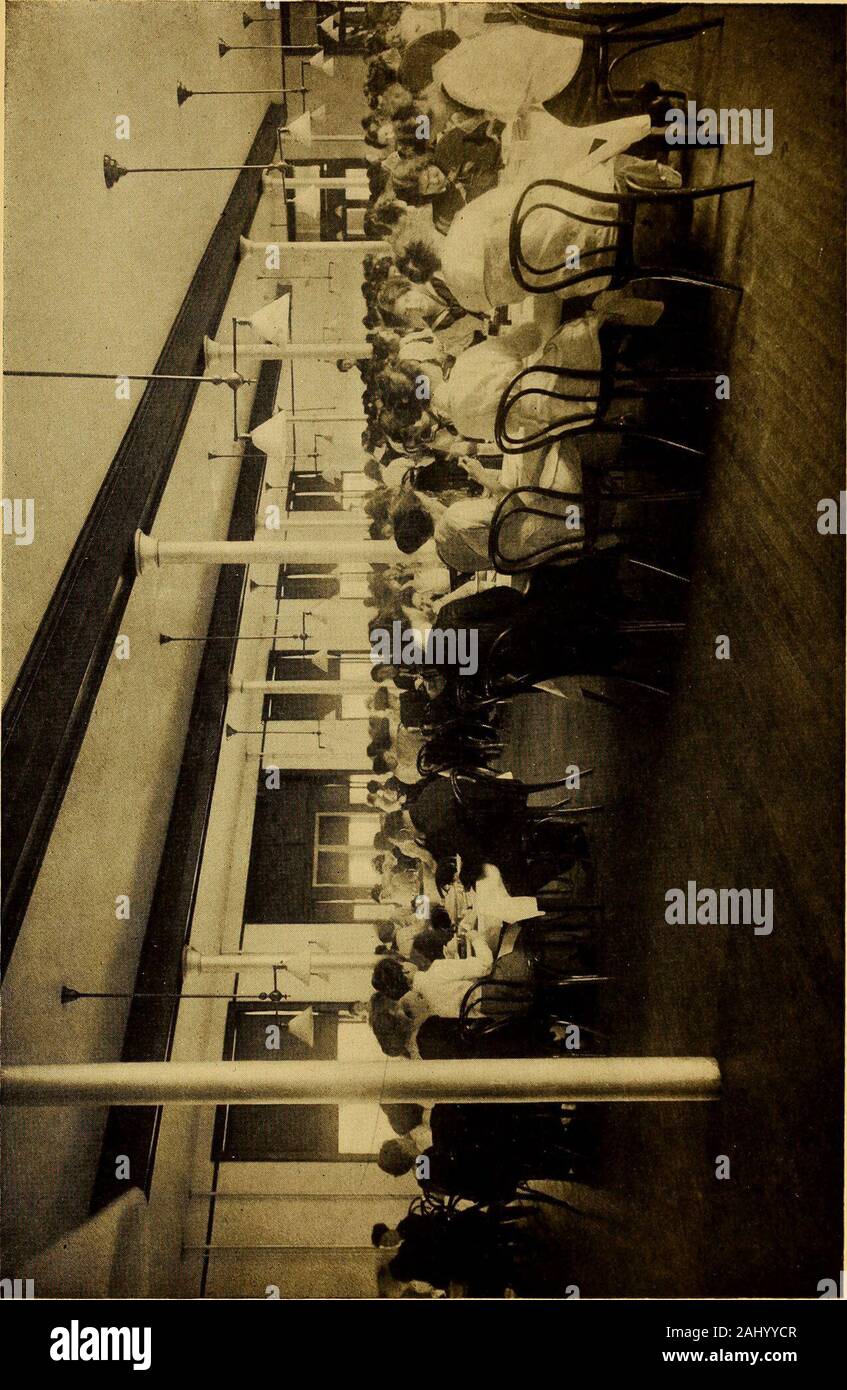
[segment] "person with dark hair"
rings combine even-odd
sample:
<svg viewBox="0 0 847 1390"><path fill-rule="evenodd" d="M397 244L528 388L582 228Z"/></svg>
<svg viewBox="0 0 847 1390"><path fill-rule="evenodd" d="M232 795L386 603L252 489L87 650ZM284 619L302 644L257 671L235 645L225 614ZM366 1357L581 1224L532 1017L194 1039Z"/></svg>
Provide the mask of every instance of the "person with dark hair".
<svg viewBox="0 0 847 1390"><path fill-rule="evenodd" d="M397 252L396 265L399 273L415 284L421 284L432 280L441 267L440 257L431 246L421 239L414 239L405 243Z"/></svg>
<svg viewBox="0 0 847 1390"><path fill-rule="evenodd" d="M371 1239L372 1245L378 1249L395 1249L399 1247L402 1239L395 1228L390 1228L385 1222L377 1222L372 1226Z"/></svg>
<svg viewBox="0 0 847 1390"><path fill-rule="evenodd" d="M421 859L408 857L393 846L391 852L386 855L386 862L381 884L379 902L384 903L392 903L401 908L405 907L421 892L421 873L423 862L429 860L424 850L418 850ZM387 836L381 843L393 844Z"/></svg>
<svg viewBox="0 0 847 1390"><path fill-rule="evenodd" d="M455 218L466 205L466 197L460 185L451 181L441 166L435 162L435 156L423 153L411 155L399 160L392 170L392 182L399 197L413 206L430 205L433 226L440 235L446 236Z"/></svg>
<svg viewBox="0 0 847 1390"><path fill-rule="evenodd" d="M394 515L392 523L395 542L400 550L406 554L414 554L433 538L435 530L435 523L429 510L416 496L415 499Z"/></svg>
<svg viewBox="0 0 847 1390"><path fill-rule="evenodd" d="M364 131L364 142L373 148L382 151L388 151L394 148L396 144L396 135L393 120L386 115L375 112L362 118L361 124ZM382 186L384 188L388 180L388 171L386 170L386 179Z"/></svg>
<svg viewBox="0 0 847 1390"><path fill-rule="evenodd" d="M392 946L394 942L394 937L395 925L393 921L380 921L375 924L378 940L384 945Z"/></svg>
<svg viewBox="0 0 847 1390"><path fill-rule="evenodd" d="M368 63L364 85L364 92L369 105L375 110L385 92L400 80L398 76L399 55L394 50L384 50L371 58ZM404 87L407 85L401 82Z"/></svg>
<svg viewBox="0 0 847 1390"><path fill-rule="evenodd" d="M412 945L411 961L418 967L419 971L425 971L436 961L444 959L444 942L439 934L427 926L415 936Z"/></svg>
<svg viewBox="0 0 847 1390"><path fill-rule="evenodd" d="M408 826L403 817L401 807L396 810L388 813L383 817L382 832L395 843L398 837L408 838Z"/></svg>
<svg viewBox="0 0 847 1390"><path fill-rule="evenodd" d="M381 163L375 162L368 167L367 176L370 197L372 201L386 191L390 183L390 177L388 172Z"/></svg>
<svg viewBox="0 0 847 1390"><path fill-rule="evenodd" d="M435 1015L444 1018L459 1018L463 1001L473 981L488 977L494 966L492 951L483 937L478 932L465 932L463 936L467 954L463 957L443 958L443 951L440 957L433 957L427 967L406 975L411 991L418 998L406 1002L418 1008L421 1000L425 1008L421 1011L424 1016ZM428 949L431 938L422 933L415 940L415 946L422 936Z"/></svg>
<svg viewBox="0 0 847 1390"><path fill-rule="evenodd" d="M452 939L454 935L454 926L447 911L439 905L433 905L430 911L429 928L441 942L442 946Z"/></svg>
<svg viewBox="0 0 847 1390"><path fill-rule="evenodd" d="M393 231L403 222L406 215L404 205L392 199L371 207L365 212L363 220L363 233L369 239L378 239L390 237ZM387 187L389 180L388 171L384 171L386 184L382 191ZM370 166L382 170L382 165Z"/></svg>
<svg viewBox="0 0 847 1390"><path fill-rule="evenodd" d="M413 1171L424 1193L456 1197L482 1203L511 1201L521 1183L534 1180L585 1180L590 1171L587 1154L574 1150L574 1143L589 1148L577 1122L557 1104L509 1105L440 1105L433 1106L426 1123L421 1120L382 1145L377 1162L382 1170L398 1177Z"/></svg>
<svg viewBox="0 0 847 1390"><path fill-rule="evenodd" d="M377 963L373 972L371 984L376 994L382 994L395 1001L399 1001L409 992L413 978L417 972L417 968L407 961L403 961L390 957L385 957Z"/></svg>
<svg viewBox="0 0 847 1390"><path fill-rule="evenodd" d="M455 1211L435 1211L404 1218L396 1228L403 1242L387 1267L392 1277L402 1283L421 1281L437 1289L447 1290L459 1284L469 1297L500 1297L510 1285L513 1277L511 1258L495 1214L487 1210L467 1209Z"/></svg>
<svg viewBox="0 0 847 1390"><path fill-rule="evenodd" d="M384 735L373 739L368 745L366 751L368 758L375 759L378 754L387 754L391 747L391 740L390 735L387 731Z"/></svg>
<svg viewBox="0 0 847 1390"><path fill-rule="evenodd" d="M431 152L432 163L442 171L449 184L460 186L465 205L496 186L502 166L499 136L490 134L492 126L483 119L470 129L456 124L439 137ZM493 130L501 130L503 126L495 125Z"/></svg>
<svg viewBox="0 0 847 1390"><path fill-rule="evenodd" d="M398 1002L381 993L377 993L372 996L369 1006L369 1023L382 1050L386 1055L394 1057L409 1056L414 1034L414 1026L411 1018L400 1006Z"/></svg>
<svg viewBox="0 0 847 1390"><path fill-rule="evenodd" d="M392 118L395 112L407 106L413 98L412 93L399 82L395 81L388 84L379 96L375 109L380 115Z"/></svg>
<svg viewBox="0 0 847 1390"><path fill-rule="evenodd" d="M394 1133L401 1136L407 1134L421 1124L424 1119L425 1112L423 1107L417 1104L407 1103L398 1103L396 1104L382 1104L380 1108L386 1116Z"/></svg>

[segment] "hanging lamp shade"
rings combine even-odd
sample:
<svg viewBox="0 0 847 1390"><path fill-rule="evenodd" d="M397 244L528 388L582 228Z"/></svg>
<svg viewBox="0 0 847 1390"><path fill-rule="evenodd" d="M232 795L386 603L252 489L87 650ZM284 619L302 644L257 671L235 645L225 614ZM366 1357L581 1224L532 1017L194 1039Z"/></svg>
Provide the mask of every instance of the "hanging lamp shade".
<svg viewBox="0 0 847 1390"><path fill-rule="evenodd" d="M289 294L283 294L258 310L250 316L250 323L255 332L267 342L283 348L290 342L290 326L291 298Z"/></svg>
<svg viewBox="0 0 847 1390"><path fill-rule="evenodd" d="M304 951L285 957L280 967L293 976L306 986L310 984L312 972L311 967L311 952L308 948ZM296 1014L295 1018L301 1016Z"/></svg>
<svg viewBox="0 0 847 1390"><path fill-rule="evenodd" d="M314 1008L308 1007L292 1017L288 1022L287 1030L289 1034L305 1044L309 1049L314 1047Z"/></svg>
<svg viewBox="0 0 847 1390"><path fill-rule="evenodd" d="M312 126L313 112L307 110L288 124L285 132L302 143L311 143L313 138L312 133Z"/></svg>
<svg viewBox="0 0 847 1390"><path fill-rule="evenodd" d="M334 42L338 43L340 34L340 12L334 12L319 23L319 29L325 34Z"/></svg>
<svg viewBox="0 0 847 1390"><path fill-rule="evenodd" d="M276 456L285 456L288 445L288 432L290 428L286 411L280 411L252 430L250 438L254 446L266 454Z"/></svg>

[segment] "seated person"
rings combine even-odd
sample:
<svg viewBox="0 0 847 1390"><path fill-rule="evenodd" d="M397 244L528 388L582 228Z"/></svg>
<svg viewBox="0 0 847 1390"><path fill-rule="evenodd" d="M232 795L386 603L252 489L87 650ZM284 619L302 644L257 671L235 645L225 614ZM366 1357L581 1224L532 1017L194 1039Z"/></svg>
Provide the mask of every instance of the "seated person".
<svg viewBox="0 0 847 1390"><path fill-rule="evenodd" d="M510 1105L506 1104L444 1105L435 1105L427 1116L410 1114L409 1130L395 1129L396 1137L382 1143L377 1162L381 1170L398 1177L412 1171L424 1193L458 1197L481 1203L512 1200L520 1183L533 1180L572 1180L587 1173L587 1164L570 1147L578 1132L570 1127L570 1116L557 1104Z"/></svg>
<svg viewBox="0 0 847 1390"><path fill-rule="evenodd" d="M465 350L481 331L481 321L468 313L450 295L443 283L439 289L431 283L412 282L403 276L395 274L384 283L378 293L377 300L381 310L392 317L400 324L412 329L430 329L437 335L433 347L439 349L423 353L426 360L438 363L448 354L454 357ZM419 351L423 351L425 339L419 339ZM397 346L398 355L402 346L401 341Z"/></svg>
<svg viewBox="0 0 847 1390"><path fill-rule="evenodd" d="M449 1212L416 1213L403 1219L396 1228L402 1243L386 1266L392 1278L401 1283L416 1281L447 1291L458 1286L471 1297L499 1297L512 1283L511 1259L494 1214L481 1210L467 1209Z"/></svg>
<svg viewBox="0 0 847 1390"><path fill-rule="evenodd" d="M497 470L487 470L469 462L466 466L467 474L485 488L487 495L454 502L448 507L437 499L417 491L405 492L392 509L391 521L395 542L404 553L413 554L433 538L437 555L445 565L461 573L489 570L492 566L489 544L491 522L500 499L508 490L501 485ZM521 522L518 534L510 534L510 547L519 552L522 543L530 550L558 542L568 546L559 560L566 561L569 553L576 557L584 551L584 531L581 524L565 527L563 520L526 517ZM563 492L579 492L581 488L581 470L578 454L574 448L560 443L550 455L550 465L542 474L542 485ZM449 618L441 607L439 626L449 626Z"/></svg>
<svg viewBox="0 0 847 1390"><path fill-rule="evenodd" d="M551 423L572 419L574 426L587 426L595 412L599 386L598 376L602 363L599 333L605 322L645 326L656 323L664 306L620 291L606 291L596 297L591 309L581 317L564 324L546 342L536 324L530 323L505 331L470 348L459 356L445 381L433 388L428 408L443 420L449 421L462 436L473 439L493 439L498 408L503 394L519 371L535 366L538 370L521 385L532 392L511 409L506 423L510 434L524 428L531 436ZM544 372L547 367L590 372L586 377L563 378ZM543 391L575 399L548 398Z"/></svg>
<svg viewBox="0 0 847 1390"><path fill-rule="evenodd" d="M382 102L387 92L398 85L402 85L406 94L405 99L409 100L410 89L398 80L398 66L400 62L400 55L398 51L388 49L374 55L368 60L364 85L364 93L370 107L375 110Z"/></svg>
<svg viewBox="0 0 847 1390"><path fill-rule="evenodd" d="M496 307L520 301L528 293L513 276L510 261L510 238L513 213L523 192L536 180L552 177L601 194L626 192L633 187L679 187L681 176L667 165L636 158L622 152L651 133L649 117L634 117L585 128L566 127L544 112L532 112L523 138L514 147L498 185L460 211L452 222L441 252L441 274L458 300L469 309L490 314ZM571 271L574 276L591 268L598 272L589 279L556 291L562 296L596 293L608 286L618 231L614 224L619 214L614 205L542 183L522 203L521 251L528 265L539 268L537 275L524 268L524 275L541 290ZM597 256L598 250L609 247L608 256Z"/></svg>
<svg viewBox="0 0 847 1390"><path fill-rule="evenodd" d="M441 135L432 149L394 163L390 173L397 197L411 203L430 202L432 209L432 222L437 232L447 235L458 213L497 185L501 165L499 141L488 133L488 128L482 125L470 132L456 125Z"/></svg>
<svg viewBox="0 0 847 1390"><path fill-rule="evenodd" d="M425 372L427 390L422 392L418 375L407 367L405 384L398 365L386 383L390 408L410 426L415 424L422 443L432 438L439 423L452 429L467 440L485 441L494 439L496 418L502 397L518 373L530 368L537 369L521 383L521 393L510 408L505 424L511 436L523 428L531 438L551 425L561 426L570 420L573 428L587 429L596 413L602 363L600 331L605 323L638 326L655 325L664 308L660 302L641 299L625 291L608 291L598 295L590 311L562 325L547 341L536 323L526 323L481 341L460 353L450 368L429 364ZM577 374L564 379L554 373L560 367Z"/></svg>
<svg viewBox="0 0 847 1390"><path fill-rule="evenodd" d="M426 1007L426 1016L435 1014L443 1018L459 1018L462 1002L471 983L490 974L494 963L492 951L480 933L463 930L463 938L466 948L466 957L432 959L426 969L417 969L411 983L411 990ZM413 944L413 952L425 944L428 952L431 943L422 932ZM417 1007L417 1000L406 1002L413 1007Z"/></svg>
<svg viewBox="0 0 847 1390"><path fill-rule="evenodd" d="M407 907L420 891L421 887L420 870L416 867L402 867L397 864L393 856L387 856L381 883L372 890L374 900L381 904L392 903L400 907Z"/></svg>
<svg viewBox="0 0 847 1390"><path fill-rule="evenodd" d="M561 1055L555 1033L544 1019L531 1017L510 1019L492 1034L462 1037L458 1019L432 1015L422 1017L407 1001L408 991L397 1000L380 991L373 995L368 1006L369 1023L383 1053L390 1057L413 1057L425 1060L441 1060L465 1057L498 1058L540 1057Z"/></svg>
<svg viewBox="0 0 847 1390"><path fill-rule="evenodd" d="M407 1135L424 1122L430 1112L420 1105L412 1103L388 1103L381 1104L380 1108L388 1120L394 1133L400 1136Z"/></svg>

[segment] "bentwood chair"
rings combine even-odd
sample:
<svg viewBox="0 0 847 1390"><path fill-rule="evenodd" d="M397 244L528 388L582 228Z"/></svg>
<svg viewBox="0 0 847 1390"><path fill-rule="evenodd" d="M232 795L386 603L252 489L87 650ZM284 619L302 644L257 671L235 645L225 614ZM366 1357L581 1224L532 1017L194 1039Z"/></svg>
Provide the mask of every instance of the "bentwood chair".
<svg viewBox="0 0 847 1390"><path fill-rule="evenodd" d="M583 492L563 492L538 486L516 488L501 498L493 514L489 534L489 553L492 567L503 574L525 573L553 563L583 564L612 554L634 549L633 538L645 538L646 528L643 522L637 526L620 521L621 506L632 508L643 506L654 508L697 501L699 491L668 490L660 492L630 491L585 487ZM619 630L640 631L670 630L663 624L650 621L646 626L636 624ZM503 637L503 649L495 654L503 661L508 638ZM589 472L583 477L587 485L595 481ZM572 526L575 515L581 523L577 530Z"/></svg>
<svg viewBox="0 0 847 1390"><path fill-rule="evenodd" d="M591 864L591 853L585 834L586 818L605 810L601 804L571 806L569 797L550 805L530 807L527 800L534 793L567 785L570 779L562 778L540 783L530 783L498 777L488 769L454 768L450 774L450 784L458 814L482 834L498 835L506 828L512 853L525 872L547 865L546 876L537 880L544 882L557 876L573 863Z"/></svg>
<svg viewBox="0 0 847 1390"><path fill-rule="evenodd" d="M419 751L417 758L417 769L423 778L459 767L487 767L503 753L504 745L491 725L479 720L455 721L454 726L441 729L435 728Z"/></svg>
<svg viewBox="0 0 847 1390"><path fill-rule="evenodd" d="M570 778L566 777L531 784L517 779L499 777L487 769L455 768L450 775L450 782L457 808L462 813L482 820L517 815L532 821L549 821L553 812L578 816L603 809L598 806L578 806L565 810L569 805L570 797L552 805L530 809L527 798L536 793L570 786Z"/></svg>
<svg viewBox="0 0 847 1390"><path fill-rule="evenodd" d="M458 1024L459 1044L475 1050L487 1039L524 1028L527 1039L531 1039L549 1055L557 1055L556 1039L550 1035L555 1026L577 1026L581 1032L599 1037L595 1029L561 1016L564 993L569 987L603 983L605 976L562 976L554 986L540 985L530 980L523 982L499 979L493 975L473 982L461 1000ZM589 1055L586 1049L580 1049L580 1055Z"/></svg>
<svg viewBox="0 0 847 1390"><path fill-rule="evenodd" d="M613 75L619 64L641 51L698 36L712 29L722 29L723 17L704 18L688 23L654 29L644 27L656 20L671 17L681 9L679 5L651 4L623 9L605 5L585 4L576 9L557 3L515 3L508 8L518 22L549 32L580 38L593 54L595 88L597 95L618 106L632 103L638 96L664 101L685 99L685 92L664 88L657 83L646 84L640 89L624 89L613 85ZM612 57L612 49L624 46L624 51Z"/></svg>
<svg viewBox="0 0 847 1390"><path fill-rule="evenodd" d="M609 413L621 401L646 401L661 395L668 396L675 386L685 384L715 385L717 371L669 368L623 367L612 359L598 370L554 366L540 362L517 373L502 394L495 418L495 438L503 453L522 453L546 447L567 437L585 434L608 435L670 449L689 461L704 457L703 451L666 436L644 429L622 417L612 418ZM526 414L529 402L533 403L532 415ZM538 410L539 402L544 402L542 417Z"/></svg>
<svg viewBox="0 0 847 1390"><path fill-rule="evenodd" d="M698 200L755 187L754 179L696 187L664 188L639 188L632 174L627 192L600 192L554 177L539 178L528 184L517 199L510 222L509 245L510 270L517 284L527 293L560 292L584 284L586 294L591 292L590 282L602 279L611 288L648 281L724 290L742 296L743 286L692 271L665 266L642 266L635 261L634 243L639 210L648 207L689 205ZM599 248L580 250L578 270L568 263L572 260L572 237L565 246L565 259L545 265L534 264L523 246L527 223L540 212L561 216L564 222L605 229L609 238Z"/></svg>

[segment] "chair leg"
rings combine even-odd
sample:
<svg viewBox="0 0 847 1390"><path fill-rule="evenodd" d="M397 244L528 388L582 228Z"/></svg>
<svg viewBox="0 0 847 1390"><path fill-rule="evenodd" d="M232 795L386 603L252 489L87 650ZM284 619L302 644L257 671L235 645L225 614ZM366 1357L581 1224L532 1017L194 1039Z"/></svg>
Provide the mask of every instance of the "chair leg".
<svg viewBox="0 0 847 1390"><path fill-rule="evenodd" d="M634 620L621 623L618 627L618 632L622 634L633 634L651 632L680 632L685 631L687 624L681 621L661 620Z"/></svg>
<svg viewBox="0 0 847 1390"><path fill-rule="evenodd" d="M734 293L740 298L744 295L744 287L736 283L686 270L652 271L639 269L638 274L629 279L629 284L644 282L661 283L675 283L689 285L695 287L716 289Z"/></svg>
<svg viewBox="0 0 847 1390"><path fill-rule="evenodd" d="M664 697L669 697L671 691L633 678L613 673L610 678L615 681L634 686Z"/></svg>
<svg viewBox="0 0 847 1390"><path fill-rule="evenodd" d="M691 578L633 557L625 556L624 558L625 562L635 567L642 568L686 584L691 584Z"/></svg>
<svg viewBox="0 0 847 1390"><path fill-rule="evenodd" d="M611 421L607 423L598 423L591 432L599 435L606 434L617 434L623 439L629 439L640 442L663 446L676 451L692 459L705 459L705 451L670 438L645 431L620 421Z"/></svg>
<svg viewBox="0 0 847 1390"><path fill-rule="evenodd" d="M600 812L605 809L603 804L586 806L577 806L566 808L562 805L558 807L540 808L534 812L530 811L530 816L534 817L534 823L536 828L545 823L557 823L557 816L550 813L556 811L558 816L582 816L588 813Z"/></svg>
<svg viewBox="0 0 847 1390"><path fill-rule="evenodd" d="M524 784L526 790L528 794L566 786L570 783L570 776L543 782L529 784L528 782Z"/></svg>
<svg viewBox="0 0 847 1390"><path fill-rule="evenodd" d="M741 191L755 188L755 179L751 178L743 180L680 190L687 196L693 198L716 196L735 191Z"/></svg>

